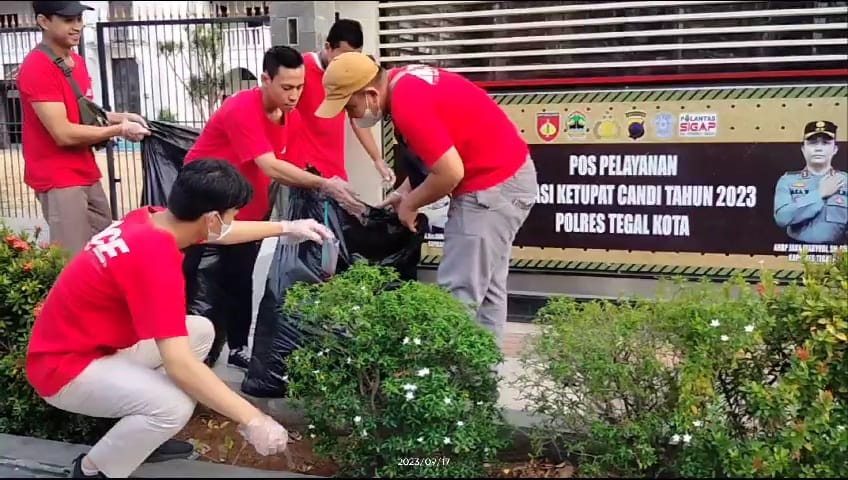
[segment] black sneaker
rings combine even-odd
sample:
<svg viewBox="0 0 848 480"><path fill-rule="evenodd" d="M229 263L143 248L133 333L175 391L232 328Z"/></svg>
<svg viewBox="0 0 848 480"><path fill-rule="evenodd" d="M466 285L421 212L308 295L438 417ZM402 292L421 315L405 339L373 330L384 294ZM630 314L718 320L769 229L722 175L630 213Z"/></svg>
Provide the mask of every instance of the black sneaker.
<svg viewBox="0 0 848 480"><path fill-rule="evenodd" d="M155 463L173 460L190 458L194 453L194 445L188 442L174 439L169 439L161 445L146 459L145 463Z"/></svg>
<svg viewBox="0 0 848 480"><path fill-rule="evenodd" d="M249 366L250 362L250 356L247 351L247 347L242 347L238 349L229 352L228 363L229 366L241 369L247 370Z"/></svg>
<svg viewBox="0 0 848 480"><path fill-rule="evenodd" d="M67 478L108 478L100 472L93 475L85 475L82 470L81 463L86 454L80 454L73 462L72 468Z"/></svg>

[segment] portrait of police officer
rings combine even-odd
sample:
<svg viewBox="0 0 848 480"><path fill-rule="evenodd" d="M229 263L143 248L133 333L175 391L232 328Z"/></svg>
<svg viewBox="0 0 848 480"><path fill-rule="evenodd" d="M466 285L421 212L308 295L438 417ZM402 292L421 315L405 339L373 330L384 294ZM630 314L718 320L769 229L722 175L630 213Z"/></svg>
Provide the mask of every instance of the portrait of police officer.
<svg viewBox="0 0 848 480"><path fill-rule="evenodd" d="M801 149L806 164L803 170L786 172L777 182L774 198L774 218L777 225L785 229L788 236L797 242L809 244L845 244L848 231L848 174L835 168L832 162L838 150L836 143L837 126L832 122L824 120L809 122L804 129L804 140Z"/></svg>

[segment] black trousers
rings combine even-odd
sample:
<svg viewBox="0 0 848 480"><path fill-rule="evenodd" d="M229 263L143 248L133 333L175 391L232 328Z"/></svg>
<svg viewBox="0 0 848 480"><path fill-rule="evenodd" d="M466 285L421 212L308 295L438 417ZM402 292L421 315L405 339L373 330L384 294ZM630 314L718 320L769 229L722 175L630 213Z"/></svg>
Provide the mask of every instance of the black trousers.
<svg viewBox="0 0 848 480"><path fill-rule="evenodd" d="M253 272L261 243L258 241L235 245L201 245L190 247L185 251L184 271L186 282L187 314L204 316L212 322L215 328L215 339L207 361L214 364L220 354L225 340L231 350L247 346L252 320L253 286Z"/></svg>

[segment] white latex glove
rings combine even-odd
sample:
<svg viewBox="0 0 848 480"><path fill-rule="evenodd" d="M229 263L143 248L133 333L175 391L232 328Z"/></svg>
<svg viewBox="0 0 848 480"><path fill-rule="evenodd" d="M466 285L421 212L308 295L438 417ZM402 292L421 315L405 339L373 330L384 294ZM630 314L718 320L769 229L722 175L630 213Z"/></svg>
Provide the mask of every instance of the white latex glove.
<svg viewBox="0 0 848 480"><path fill-rule="evenodd" d="M277 454L286 450L288 442L288 431L281 425L268 416L263 414L255 418L247 424L239 425L238 430L248 443L252 445L259 454L264 456Z"/></svg>
<svg viewBox="0 0 848 480"><path fill-rule="evenodd" d="M321 188L321 192L333 198L349 213L355 216L360 216L364 214L366 209L364 204L358 199L355 192L349 184L349 183L339 177L334 177L323 181Z"/></svg>
<svg viewBox="0 0 848 480"><path fill-rule="evenodd" d="M126 119L121 122L121 137L133 142L138 142L151 133L149 130L139 123Z"/></svg>
<svg viewBox="0 0 848 480"><path fill-rule="evenodd" d="M302 220L286 221L281 222L283 226L283 236L286 237L286 243L298 243L306 241L313 241L317 243L324 243L324 241L335 238L333 232L323 225L313 219L300 219Z"/></svg>

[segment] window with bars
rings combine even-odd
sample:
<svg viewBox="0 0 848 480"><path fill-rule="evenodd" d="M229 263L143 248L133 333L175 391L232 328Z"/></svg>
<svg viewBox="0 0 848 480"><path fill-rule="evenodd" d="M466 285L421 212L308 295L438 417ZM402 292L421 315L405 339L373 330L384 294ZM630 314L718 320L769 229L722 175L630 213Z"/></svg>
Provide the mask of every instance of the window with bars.
<svg viewBox="0 0 848 480"><path fill-rule="evenodd" d="M411 63L427 63L460 72L477 81L519 80L552 78L825 69L844 68L848 59L848 1L607 1L583 1L496 2L488 1L425 1L379 2L381 62L388 66Z"/></svg>

